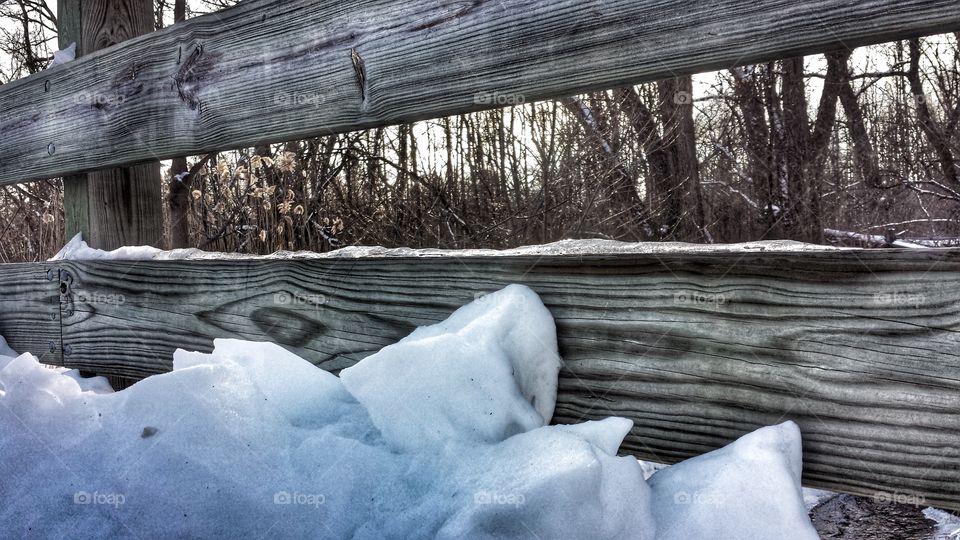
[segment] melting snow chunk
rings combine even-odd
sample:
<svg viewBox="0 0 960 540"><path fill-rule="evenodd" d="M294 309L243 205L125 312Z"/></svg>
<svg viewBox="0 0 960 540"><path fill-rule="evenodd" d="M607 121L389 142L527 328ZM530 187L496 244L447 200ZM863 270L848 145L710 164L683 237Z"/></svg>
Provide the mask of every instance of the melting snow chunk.
<svg viewBox="0 0 960 540"><path fill-rule="evenodd" d="M54 52L53 59L50 67L67 63L76 60L76 43L72 43L64 49Z"/></svg>
<svg viewBox="0 0 960 540"><path fill-rule="evenodd" d="M366 408L381 433L397 448L411 451L463 442L492 444L545 425L552 417L556 399L557 378L560 368L553 319L536 294L526 287L512 286L486 296L460 309L444 322L417 330L398 343L341 372L343 384Z"/></svg>
<svg viewBox="0 0 960 540"><path fill-rule="evenodd" d="M777 426L766 427L744 436L724 448L693 458L657 472L648 480L653 492L653 511L658 523L658 538L682 540L703 537L704 531L710 531L709 538L721 539L761 538L766 539L819 539L805 508L801 485L801 441L799 428L791 421Z"/></svg>

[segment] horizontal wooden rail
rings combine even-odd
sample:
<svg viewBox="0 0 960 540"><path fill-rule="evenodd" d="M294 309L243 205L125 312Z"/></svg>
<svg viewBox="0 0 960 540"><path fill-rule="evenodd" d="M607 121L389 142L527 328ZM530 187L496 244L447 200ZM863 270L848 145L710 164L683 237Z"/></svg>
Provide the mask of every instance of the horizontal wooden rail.
<svg viewBox="0 0 960 540"><path fill-rule="evenodd" d="M31 330L49 328L50 311L59 306L65 365L102 373L136 377L169 370L174 348L210 351L213 338L230 337L279 343L322 367L335 372L403 337L416 327L442 320L460 306L513 282L536 289L556 319L563 364L555 422L567 423L613 415L631 418L636 426L623 447L643 458L671 463L716 448L757 427L792 419L804 429L804 481L811 486L870 495L881 491L922 495L928 504L960 509L960 250L854 251L634 254L630 255L360 258L289 260L230 259L171 262L65 262L54 264L64 293L51 300L45 265L0 267L3 284L24 281L25 286L1 289L0 335L9 335L14 346L44 354L46 337L32 338ZM30 294L26 318L16 317L14 294Z"/></svg>
<svg viewBox="0 0 960 540"><path fill-rule="evenodd" d="M533 0L426 0L407 2L392 0L252 0L121 44L1 87L0 92L0 185L145 161L334 133L455 114L789 56L960 29L960 13L955 0Z"/></svg>

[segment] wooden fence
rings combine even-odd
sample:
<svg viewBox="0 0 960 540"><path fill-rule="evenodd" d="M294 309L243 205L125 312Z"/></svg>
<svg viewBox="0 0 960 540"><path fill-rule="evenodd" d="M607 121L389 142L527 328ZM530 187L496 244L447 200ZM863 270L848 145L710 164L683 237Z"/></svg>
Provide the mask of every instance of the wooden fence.
<svg viewBox="0 0 960 540"><path fill-rule="evenodd" d="M0 335L46 362L112 375L139 377L168 370L173 347L210 350L214 337L274 341L335 372L422 325L441 320L457 307L508 283L524 283L536 289L556 318L564 367L555 422L572 422L611 415L627 416L636 423L624 447L641 457L669 463L711 450L758 426L793 419L804 433L804 480L809 485L868 495L879 491L921 495L928 504L960 508L960 250L900 251L807 251L568 256L436 257L280 260L241 259L152 262L70 262L0 265ZM528 101L680 74L960 28L957 0L767 0L684 0L420 1L371 0L266 2L255 0L111 47L0 88L0 185L245 145L372 127L498 106L501 96Z"/></svg>
<svg viewBox="0 0 960 540"><path fill-rule="evenodd" d="M65 175L81 171L385 125L491 108L507 99L529 101L771 59L960 28L960 13L955 0L662 0L420 0L406 3L393 0L295 0L285 1L253 0L155 32L4 86L0 106L0 184Z"/></svg>

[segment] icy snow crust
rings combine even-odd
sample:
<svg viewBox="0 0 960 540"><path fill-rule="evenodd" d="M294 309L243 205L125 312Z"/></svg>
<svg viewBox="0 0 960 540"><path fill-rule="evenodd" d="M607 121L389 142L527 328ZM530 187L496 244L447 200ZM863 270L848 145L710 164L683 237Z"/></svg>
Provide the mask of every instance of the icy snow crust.
<svg viewBox="0 0 960 540"><path fill-rule="evenodd" d="M447 321L420 330L335 376L272 344L217 340L213 354L176 351L173 372L151 378L113 394L103 379L80 379L75 372L43 367L29 354L18 357L0 342L0 526L5 537L172 537L471 538L791 538L816 538L800 494L800 432L793 423L762 429L720 450L656 472L647 484L642 466L633 458L615 455L632 422L620 417L568 426L546 426L555 406L559 363L553 319L533 291L513 285L456 311Z"/></svg>
<svg viewBox="0 0 960 540"><path fill-rule="evenodd" d="M561 256L565 255L670 254L778 252L829 251L855 251L859 248L846 248L815 245L783 240L714 245L667 242L632 243L609 240L565 240L549 244L529 246L506 250L477 249L457 250L370 247L348 247L326 253L281 251L267 256L259 256L205 252L193 248L165 251L151 247L124 247L111 252L90 248L78 233L52 260L182 260L233 259L316 259L411 257L432 258L451 257L506 256Z"/></svg>

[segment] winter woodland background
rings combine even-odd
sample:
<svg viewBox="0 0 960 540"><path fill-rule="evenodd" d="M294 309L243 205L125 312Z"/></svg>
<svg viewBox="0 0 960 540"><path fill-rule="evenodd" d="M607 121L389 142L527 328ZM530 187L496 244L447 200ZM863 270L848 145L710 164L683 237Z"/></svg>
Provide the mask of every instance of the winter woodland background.
<svg viewBox="0 0 960 540"><path fill-rule="evenodd" d="M506 247L585 237L637 241L734 242L782 238L819 243L882 246L899 236L930 245L960 245L960 139L960 33L767 63L539 103L526 103L522 96L481 96L511 105L502 109L392 127L163 162L168 246L263 254L282 249L325 251L354 244L445 248ZM64 244L61 181L49 180L0 188L0 262L34 261L47 259ZM0 84L47 68L56 47L56 2L37 0L0 0ZM157 27L230 5L232 1L157 0ZM322 88L312 94L279 94L274 98L306 109L325 106Z"/></svg>

